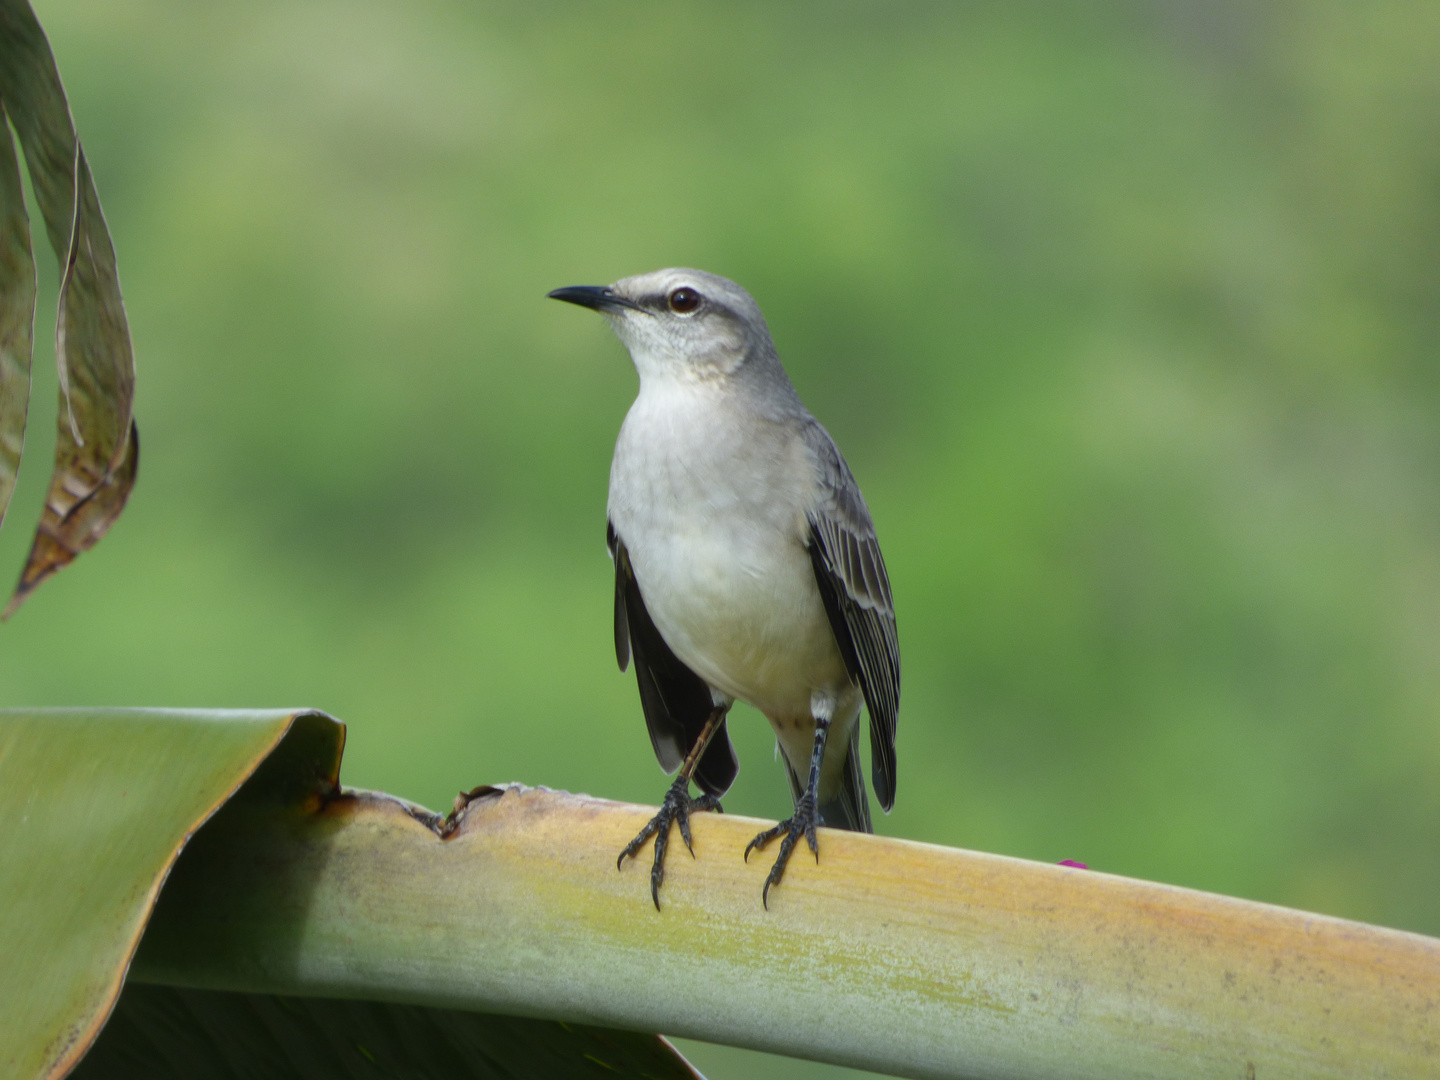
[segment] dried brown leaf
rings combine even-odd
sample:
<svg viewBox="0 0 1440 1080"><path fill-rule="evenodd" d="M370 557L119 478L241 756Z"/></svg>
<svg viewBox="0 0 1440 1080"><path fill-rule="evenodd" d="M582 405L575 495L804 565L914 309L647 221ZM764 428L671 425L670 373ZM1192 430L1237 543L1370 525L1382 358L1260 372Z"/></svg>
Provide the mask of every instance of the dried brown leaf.
<svg viewBox="0 0 1440 1080"><path fill-rule="evenodd" d="M54 59L37 19L26 0L0 0L0 93L22 146L48 236L62 267L56 350L61 392L61 409L55 466L40 526L14 597L0 618L7 618L35 587L99 540L121 512L135 479L139 451L133 419L134 366L129 333L118 281L114 251L84 154L76 137Z"/></svg>

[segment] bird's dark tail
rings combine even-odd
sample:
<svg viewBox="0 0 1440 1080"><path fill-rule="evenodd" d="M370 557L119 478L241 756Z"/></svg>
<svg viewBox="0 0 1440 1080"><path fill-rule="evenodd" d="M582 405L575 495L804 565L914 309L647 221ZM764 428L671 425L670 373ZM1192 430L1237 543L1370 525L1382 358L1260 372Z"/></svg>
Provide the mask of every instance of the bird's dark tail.
<svg viewBox="0 0 1440 1080"><path fill-rule="evenodd" d="M846 749L847 755L840 788L833 798L820 804L817 808L821 824L828 827L868 833L872 831L865 780L861 769L859 743L860 723L853 724ZM787 763L786 771L789 779L793 798L798 801L804 791L803 784Z"/></svg>

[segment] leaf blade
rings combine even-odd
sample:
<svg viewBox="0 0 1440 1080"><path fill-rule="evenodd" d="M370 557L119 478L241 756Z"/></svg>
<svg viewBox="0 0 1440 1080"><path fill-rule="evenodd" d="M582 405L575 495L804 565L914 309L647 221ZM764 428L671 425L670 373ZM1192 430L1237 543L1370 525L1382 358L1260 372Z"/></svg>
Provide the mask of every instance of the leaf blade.
<svg viewBox="0 0 1440 1080"><path fill-rule="evenodd" d="M1432 1022L1440 1003L1440 940L1107 874L824 829L819 862L793 864L767 912L758 901L766 867L739 855L762 821L706 814L692 822L696 858L670 859L660 914L650 906L645 867L617 872L613 856L654 810L539 789L510 788L472 803L459 828L442 841L432 816L387 795L348 791L305 814L274 812L238 796L201 833L177 865L135 963L135 980L246 992L368 998L552 1018L671 1034L913 1077L1199 1078L1243 1073L1248 1060L1261 1076L1429 1075L1440 1063Z"/></svg>
<svg viewBox="0 0 1440 1080"><path fill-rule="evenodd" d="M138 461L133 414L134 360L114 251L88 164L77 138L55 62L42 28L26 0L0 0L0 93L19 137L48 236L62 267L56 345L61 397L55 463L39 528L19 584L0 620L8 618L38 585L98 542L122 511L135 480Z"/></svg>
<svg viewBox="0 0 1440 1080"><path fill-rule="evenodd" d="M23 448L29 397L37 282L28 221L17 159L3 105L0 99L0 525L4 520L15 486Z"/></svg>
<svg viewBox="0 0 1440 1080"><path fill-rule="evenodd" d="M0 935L0 1075L25 1077L62 1075L84 1051L109 1012L161 884L189 835L235 790L302 715L276 711L201 715L159 710L5 710L0 713L0 869L8 894ZM343 730L329 718L313 720L337 742Z"/></svg>

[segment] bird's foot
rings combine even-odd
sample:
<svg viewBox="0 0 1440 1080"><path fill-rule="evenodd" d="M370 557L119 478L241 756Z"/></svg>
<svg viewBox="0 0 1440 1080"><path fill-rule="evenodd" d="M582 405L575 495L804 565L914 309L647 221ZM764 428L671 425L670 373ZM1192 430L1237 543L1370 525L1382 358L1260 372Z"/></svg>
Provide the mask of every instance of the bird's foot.
<svg viewBox="0 0 1440 1080"><path fill-rule="evenodd" d="M646 841L654 835L654 859L651 874L652 899L657 910L661 909L657 892L664 879L664 861L667 850L671 823L677 823L683 840L693 858L694 854L689 815L693 812L713 811L723 812L719 798L711 794L705 794L693 799L689 796L689 779L681 777L674 782L667 792L660 809L641 831L623 850L617 860L618 870L626 858L635 856Z"/></svg>
<svg viewBox="0 0 1440 1080"><path fill-rule="evenodd" d="M752 850L764 848L772 839L781 838L781 845L777 858L766 879L762 892L762 903L768 911L768 892L771 887L780 883L790 856L799 838L803 835L818 865L818 842L816 832L818 814L814 799L807 794L801 798L792 817L757 835L747 846L744 853L745 862Z"/></svg>

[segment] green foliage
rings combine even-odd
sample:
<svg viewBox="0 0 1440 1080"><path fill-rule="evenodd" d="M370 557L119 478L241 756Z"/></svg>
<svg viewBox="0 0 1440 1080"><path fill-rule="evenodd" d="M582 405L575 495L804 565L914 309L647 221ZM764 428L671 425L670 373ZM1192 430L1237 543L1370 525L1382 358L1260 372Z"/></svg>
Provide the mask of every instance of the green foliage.
<svg viewBox="0 0 1440 1080"><path fill-rule="evenodd" d="M613 855L650 815L650 808L535 788L478 788L446 819L388 795L339 787L342 727L324 714L77 711L0 712L5 788L4 880L24 883L0 921L8 963L0 970L5 1080L58 1078L92 1039L129 970L113 1016L75 1074L85 1080L137 1077L384 1077L620 1076L684 1080L690 1069L652 1030L921 1077L1207 1078L1218 1074L1331 1078L1434 1073L1433 1007L1440 993L1440 940L1088 871L846 832L826 831L822 864L800 859L767 909L756 901L767 867L734 858L761 822L728 814L702 814L694 824L695 857L671 864L663 912L651 908L644 865L617 872Z"/></svg>
<svg viewBox="0 0 1440 1080"><path fill-rule="evenodd" d="M76 1076L96 1080L165 1076L198 1080L238 1076L367 1078L420 1072L457 1078L610 1076L680 1080L694 1073L656 1036L371 1001L292 1001L264 993L217 993L205 988L268 981L288 990L298 984L305 941L339 930L351 968L360 969L386 935L357 934L312 909L310 889L267 896L260 905L267 932L228 952L235 928L223 914L296 849L291 836L336 798L344 727L319 713L102 710L0 711L0 879L8 883L0 928L0 1076L16 1080L62 1077L84 1056ZM159 951L180 990L125 981L143 931L148 955ZM197 845L203 874L229 878L220 902L192 905ZM373 874L358 873L346 882L348 895L365 899L384 876L364 852L378 849L360 844ZM424 880L447 891L426 896L427 907L470 906L460 890L433 875ZM387 959L434 975L444 971L417 950L403 947ZM371 976L350 997L383 996L383 981ZM308 874L327 861L323 838L305 861ZM438 837L400 810L397 814L437 847ZM176 923L192 932L186 948L174 949ZM471 936L482 950L489 938Z"/></svg>
<svg viewBox="0 0 1440 1080"><path fill-rule="evenodd" d="M0 925L0 953L7 958L0 979L0 1076L22 1078L46 1076L74 1065L108 1015L161 884L188 835L228 797L285 732L291 720L285 713L232 713L222 718L118 710L42 711L0 714L0 820L5 826L0 852L0 878L8 883ZM338 765L338 729L332 722L332 760Z"/></svg>
<svg viewBox="0 0 1440 1080"><path fill-rule="evenodd" d="M1440 931L1440 683L1433 649L1440 606L1439 456L1440 214L1435 199L1439 17L1433 4L970 5L608 5L74 3L42 5L116 239L140 363L147 474L123 523L4 630L5 702L321 703L350 720L352 778L441 806L458 787L511 778L653 803L661 793L631 679L613 670L602 514L610 446L635 384L623 353L600 325L562 317L543 292L677 263L736 277L759 298L801 393L845 448L876 514L895 586L905 660L897 806L882 832L1102 868L1431 932ZM735 716L743 772L727 809L775 817L788 799L761 720ZM42 483L25 471L0 558L17 568Z"/></svg>

